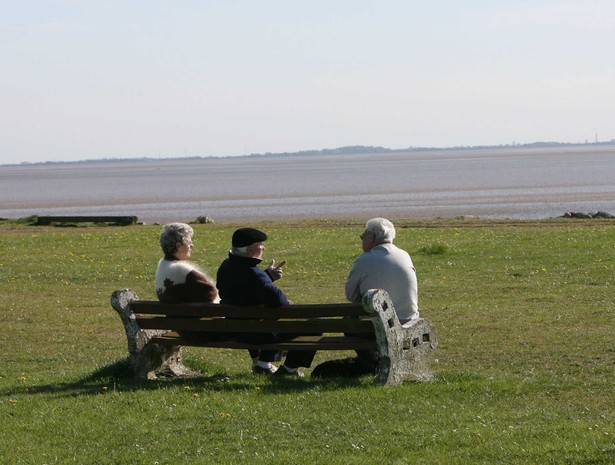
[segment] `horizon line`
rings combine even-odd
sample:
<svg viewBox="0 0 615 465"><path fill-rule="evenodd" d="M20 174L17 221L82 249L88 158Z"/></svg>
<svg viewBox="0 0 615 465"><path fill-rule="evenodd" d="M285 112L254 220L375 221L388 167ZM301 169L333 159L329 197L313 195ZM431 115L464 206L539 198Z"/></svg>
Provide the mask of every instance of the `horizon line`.
<svg viewBox="0 0 615 465"><path fill-rule="evenodd" d="M353 154L418 152L493 149L526 148L546 147L602 145L615 145L615 138L609 141L579 142L546 142L542 141L527 143L517 143L493 145L456 146L444 147L412 147L393 149L380 146L365 146L361 145L349 146L344 146L332 149L306 150L291 152L271 152L236 155L227 155L161 156L157 157L147 156L115 157L108 157L74 160L47 161L10 163L0 163L0 166L26 166L41 165L74 164L106 162L153 161L234 158L271 157L317 155Z"/></svg>

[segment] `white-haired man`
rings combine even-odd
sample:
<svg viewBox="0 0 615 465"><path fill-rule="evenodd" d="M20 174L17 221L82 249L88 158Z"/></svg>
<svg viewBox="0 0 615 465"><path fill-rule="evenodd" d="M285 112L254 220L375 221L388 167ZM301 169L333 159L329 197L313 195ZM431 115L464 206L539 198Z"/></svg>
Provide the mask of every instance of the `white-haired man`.
<svg viewBox="0 0 615 465"><path fill-rule="evenodd" d="M232 248L227 259L223 261L217 272L217 283L222 303L241 306L262 305L270 307L286 306L292 304L281 289L274 285L273 281L280 278L285 261L276 266L273 260L267 269L263 270L258 267L262 260L265 247L263 243L269 238L265 232L252 228L239 228L232 235ZM253 360L253 373L269 375L303 377L303 372L299 371L297 367L310 367L316 351L288 351L284 364L278 369L271 362L275 359L276 351L261 350L249 352ZM296 336L291 334L261 334L243 333L237 335L237 339L245 342L258 344L262 343L277 342Z"/></svg>
<svg viewBox="0 0 615 465"><path fill-rule="evenodd" d="M361 235L363 254L355 261L345 285L345 293L349 301L360 302L364 294L370 289L384 288L390 296L401 324L419 318L418 299L418 287L415 267L408 253L393 244L396 233L393 223L385 218L373 218L367 222L363 234Z"/></svg>
<svg viewBox="0 0 615 465"><path fill-rule="evenodd" d="M387 219L378 217L367 221L364 231L361 235L363 254L358 257L354 263L345 285L345 293L348 300L352 302L360 302L364 294L371 289L384 289L389 294L401 325L419 318L418 299L418 288L415 268L409 254L393 244L396 232L393 223ZM374 373L377 369L378 355L377 351L363 350L357 352L357 357L325 362L314 368L311 376L320 377L355 376Z"/></svg>

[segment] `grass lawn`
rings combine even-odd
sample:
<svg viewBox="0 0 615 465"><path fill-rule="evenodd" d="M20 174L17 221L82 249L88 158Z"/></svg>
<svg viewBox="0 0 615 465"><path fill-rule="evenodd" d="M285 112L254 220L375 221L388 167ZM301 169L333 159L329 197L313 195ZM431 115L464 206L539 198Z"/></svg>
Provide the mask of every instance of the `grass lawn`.
<svg viewBox="0 0 615 465"><path fill-rule="evenodd" d="M159 226L53 228L0 223L0 312L2 360L0 367L0 463L5 464L503 464L615 464L615 220L492 221L457 219L424 221L396 220L398 245L410 252L418 272L420 313L435 325L440 341L433 366L435 381L388 388L373 386L372 379L315 381L309 378L273 380L249 374L249 356L243 351L185 348L186 364L202 373L200 377L150 382L133 380L126 368L127 344L120 319L108 303L113 290L129 287L144 299L154 299L154 272L161 253L158 243ZM294 303L344 302L343 285L352 263L359 253L363 222L298 222L256 224L270 235L265 257L289 260L280 286ZM193 261L213 275L227 253L234 225L195 225ZM314 363L349 353L320 352Z"/></svg>

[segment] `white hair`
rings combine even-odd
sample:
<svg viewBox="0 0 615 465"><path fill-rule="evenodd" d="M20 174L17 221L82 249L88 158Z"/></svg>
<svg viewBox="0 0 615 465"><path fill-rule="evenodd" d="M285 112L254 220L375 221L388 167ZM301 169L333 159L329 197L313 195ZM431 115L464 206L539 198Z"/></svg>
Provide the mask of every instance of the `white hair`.
<svg viewBox="0 0 615 465"><path fill-rule="evenodd" d="M165 255L172 255L175 253L178 243L182 243L192 238L194 231L190 225L183 223L169 223L164 225L160 237L160 245Z"/></svg>
<svg viewBox="0 0 615 465"><path fill-rule="evenodd" d="M242 256L249 256L250 254L248 250L250 246L237 247L233 246L230 251L233 255Z"/></svg>
<svg viewBox="0 0 615 465"><path fill-rule="evenodd" d="M387 219L378 217L377 218L373 218L367 221L365 228L365 233L370 233L374 235L375 242L378 244L387 243L392 243L395 237L396 233L395 228L392 222Z"/></svg>

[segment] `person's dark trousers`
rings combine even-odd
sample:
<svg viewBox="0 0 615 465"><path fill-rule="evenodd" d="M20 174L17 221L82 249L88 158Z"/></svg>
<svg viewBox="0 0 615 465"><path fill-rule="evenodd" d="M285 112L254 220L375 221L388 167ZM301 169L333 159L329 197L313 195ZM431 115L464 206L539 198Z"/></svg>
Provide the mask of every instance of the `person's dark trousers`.
<svg viewBox="0 0 615 465"><path fill-rule="evenodd" d="M356 350L357 357L366 372L375 372L378 367L379 355L377 350L363 349L365 350ZM375 340L375 336L371 334L345 333L345 336L350 337L361 338L369 340Z"/></svg>
<svg viewBox="0 0 615 465"><path fill-rule="evenodd" d="M351 357L340 359L326 361L316 366L313 370L311 376L317 378L359 377L364 375L375 374L378 368L378 362L379 358L377 350L356 350L357 357ZM345 333L346 336L373 340L374 336L370 334L365 334Z"/></svg>
<svg viewBox="0 0 615 465"><path fill-rule="evenodd" d="M273 334L261 333L237 333L235 336L238 341L252 344L259 344L271 342L276 342ZM258 358L259 361L268 362L274 361L277 351L273 350L267 351L268 350L249 349L250 358Z"/></svg>
<svg viewBox="0 0 615 465"><path fill-rule="evenodd" d="M286 356L284 363L285 366L289 368L294 368L303 367L310 368L316 353L316 351L289 351ZM280 342L302 336L320 336L323 334L321 333L297 334L277 333L273 335L276 341Z"/></svg>
<svg viewBox="0 0 615 465"><path fill-rule="evenodd" d="M303 335L303 336L312 335L320 336L322 334L291 334L283 333L269 334L247 333L237 335L237 339L243 342L257 344L271 342L280 342L294 338ZM288 351L284 364L287 368L310 367L317 351ZM275 350L260 350L259 361L268 362L276 361L276 356L279 352ZM252 355L252 350L249 355Z"/></svg>
<svg viewBox="0 0 615 465"><path fill-rule="evenodd" d="M312 363L316 353L316 351L289 351L286 357L284 364L286 367L291 368L306 367L306 368L310 367Z"/></svg>

